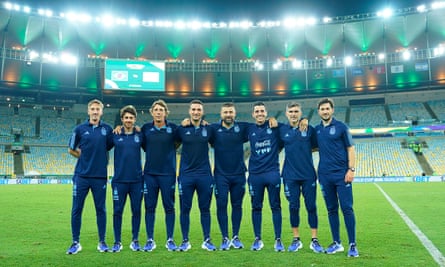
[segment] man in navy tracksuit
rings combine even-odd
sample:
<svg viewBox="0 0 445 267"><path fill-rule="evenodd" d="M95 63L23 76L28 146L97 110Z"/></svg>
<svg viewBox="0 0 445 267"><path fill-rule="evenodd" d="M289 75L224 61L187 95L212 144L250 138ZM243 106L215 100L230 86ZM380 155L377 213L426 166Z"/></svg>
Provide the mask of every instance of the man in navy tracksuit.
<svg viewBox="0 0 445 267"><path fill-rule="evenodd" d="M238 236L242 217L242 205L245 192L246 178L245 174L246 168L244 161L244 153L243 144L248 141L247 134L249 123L235 121L236 113L235 107L233 103L224 103L221 108L221 121L210 125L213 131L213 134L210 142L214 150L214 164L215 194L217 206L217 217L222 235L222 242L220 248L222 250L228 250L231 246L237 249L244 248ZM230 196L232 214L231 218L232 222L232 238L229 240L228 225L228 216L227 211L229 192Z"/></svg>
<svg viewBox="0 0 445 267"><path fill-rule="evenodd" d="M264 102L256 102L253 107L253 111L252 115L256 123L251 125L248 130L248 134L251 153L249 161L249 176L248 178L249 192L251 196L252 210L252 220L254 229L255 239L250 249L257 251L262 249L264 245L261 238L262 212L265 188L268 190L269 202L272 212L272 218L274 227L275 239L274 249L277 251L284 251L284 247L281 240L282 222L282 216L280 196L281 181L279 171L279 160L278 156L282 146L279 136L279 128L270 128L266 120L267 112Z"/></svg>
<svg viewBox="0 0 445 267"><path fill-rule="evenodd" d="M120 134L113 134L114 154L114 175L111 182L112 190L114 212L113 213L113 222L115 241L111 252L120 252L122 248L121 236L122 228L122 217L124 208L126 203L127 195L129 196L131 204L132 218L132 241L129 248L135 251L139 251L140 247L138 239L141 217L142 187L141 145L143 141L143 137L141 133L135 131L134 126L136 121L137 113L136 109L132 105L123 107L120 111L121 120L123 124Z"/></svg>
<svg viewBox="0 0 445 267"><path fill-rule="evenodd" d="M108 151L112 148L113 136L111 126L101 121L103 113L103 103L95 98L88 103L88 110L89 120L75 127L69 142L69 153L78 159L75 169L73 179L73 190L72 194L73 200L71 215L72 243L66 253L69 254L76 254L83 249L80 243L80 233L82 218L82 213L88 192L91 190L93 197L96 210L98 234L99 240L97 248L100 252L107 252L109 249L105 242L106 224L106 199L107 177Z"/></svg>
<svg viewBox="0 0 445 267"><path fill-rule="evenodd" d="M356 245L356 222L353 207L353 202L352 183L354 178L355 166L355 153L354 144L349 129L344 123L337 120L333 117L334 109L333 99L325 98L318 102L318 113L321 118L321 123L315 127L319 151L320 159L318 169L318 175L321 188L328 212L328 216L333 242L330 246L326 248L325 252L331 254L344 251L340 237L338 208L340 204L343 215L349 240L349 244L348 257L358 257L359 255Z"/></svg>
<svg viewBox="0 0 445 267"><path fill-rule="evenodd" d="M317 142L314 128L309 125L306 131L299 127L302 114L301 105L295 102L290 102L286 108L286 115L288 119L288 124L280 124L280 137L284 144L285 152L285 157L282 171L282 175L285 195L289 202L289 209L290 219L293 235L292 244L288 247L288 251L295 252L303 247L300 237L299 229L300 219L300 196L303 195L308 217L309 227L310 225L312 239L309 247L316 253L325 252L318 241L317 235L318 221L316 201L317 178L313 162L312 153L312 149L317 148Z"/></svg>
<svg viewBox="0 0 445 267"><path fill-rule="evenodd" d="M197 191L201 223L204 237L204 241L201 246L204 250L213 251L217 249L212 243L210 237L210 230L211 220L210 207L213 190L213 177L210 170L208 143L212 135L212 131L210 127L202 125L202 117L204 113L203 103L199 100L193 100L190 105L189 112L191 125L183 127L183 126L178 127L178 134L182 143L182 147L178 183L178 187L180 199L180 221L183 240L179 248L180 252L190 250L191 246L189 239L190 221L190 214L194 192Z"/></svg>
<svg viewBox="0 0 445 267"><path fill-rule="evenodd" d="M165 214L165 219L167 239L165 247L170 251L175 251L177 247L174 240L175 210L176 161L176 149L179 144L177 138L177 126L166 119L169 113L167 105L163 100L155 100L151 106L150 111L153 121L143 125L141 131L144 137L143 147L146 157L144 171L144 188L145 216L147 240L143 250L149 252L156 248L156 244L154 238L154 231L156 207L158 202L159 191L160 192Z"/></svg>

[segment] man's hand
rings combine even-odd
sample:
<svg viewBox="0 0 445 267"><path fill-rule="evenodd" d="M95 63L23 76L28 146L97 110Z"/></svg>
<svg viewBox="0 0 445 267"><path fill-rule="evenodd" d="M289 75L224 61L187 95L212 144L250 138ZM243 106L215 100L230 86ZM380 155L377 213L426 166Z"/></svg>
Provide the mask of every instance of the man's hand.
<svg viewBox="0 0 445 267"><path fill-rule="evenodd" d="M191 120L189 118L185 118L181 123L182 128L183 127L190 126L191 124Z"/></svg>
<svg viewBox="0 0 445 267"><path fill-rule="evenodd" d="M68 148L68 150L69 154L76 158L79 158L81 154L81 149L79 148L75 148L77 149L73 150L70 148Z"/></svg>
<svg viewBox="0 0 445 267"><path fill-rule="evenodd" d="M122 132L122 130L123 126L121 125L119 125L115 127L113 131L114 134L121 134Z"/></svg>
<svg viewBox="0 0 445 267"><path fill-rule="evenodd" d="M190 126L191 124L191 120L189 118L185 118L181 123L182 128L183 127ZM201 120L201 125L206 126L210 124L205 120Z"/></svg>
<svg viewBox="0 0 445 267"><path fill-rule="evenodd" d="M308 119L306 118L304 118L300 120L299 123L299 127L300 131L307 131L308 129Z"/></svg>
<svg viewBox="0 0 445 267"><path fill-rule="evenodd" d="M271 128L275 128L278 127L278 122L275 117L271 117L269 118L268 119L269 123L269 127Z"/></svg>
<svg viewBox="0 0 445 267"><path fill-rule="evenodd" d="M345 183L352 183L354 179L354 172L349 169L348 170L345 175Z"/></svg>

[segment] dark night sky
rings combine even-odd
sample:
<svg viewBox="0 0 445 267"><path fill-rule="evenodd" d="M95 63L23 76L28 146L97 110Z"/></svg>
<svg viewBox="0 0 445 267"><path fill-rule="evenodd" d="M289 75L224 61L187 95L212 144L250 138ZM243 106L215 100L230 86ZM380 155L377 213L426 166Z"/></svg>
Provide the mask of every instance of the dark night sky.
<svg viewBox="0 0 445 267"><path fill-rule="evenodd" d="M32 8L50 8L56 11L78 10L82 10L94 15L95 10L105 11L109 11L120 16L135 16L140 19L168 19L173 20L179 18L199 18L203 20L217 21L222 20L226 21L233 20L249 19L255 21L264 19L275 20L291 15L298 16L307 16L311 15L316 17L331 16L338 16L372 12L378 11L387 6L395 8L415 7L421 4L429 4L433 1L405 0L296 0L270 0L266 1L256 0L180 0L88 0L43 0L39 1L25 0L10 2L22 4L28 3Z"/></svg>

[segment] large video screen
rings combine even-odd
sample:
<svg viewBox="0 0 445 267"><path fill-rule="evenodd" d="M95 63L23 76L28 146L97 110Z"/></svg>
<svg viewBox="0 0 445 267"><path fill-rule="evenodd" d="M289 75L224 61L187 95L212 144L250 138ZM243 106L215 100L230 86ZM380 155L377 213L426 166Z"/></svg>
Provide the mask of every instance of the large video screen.
<svg viewBox="0 0 445 267"><path fill-rule="evenodd" d="M165 63L162 61L145 61L133 60L111 59L107 59L105 62L105 75L104 89L119 90L124 90L165 91Z"/></svg>

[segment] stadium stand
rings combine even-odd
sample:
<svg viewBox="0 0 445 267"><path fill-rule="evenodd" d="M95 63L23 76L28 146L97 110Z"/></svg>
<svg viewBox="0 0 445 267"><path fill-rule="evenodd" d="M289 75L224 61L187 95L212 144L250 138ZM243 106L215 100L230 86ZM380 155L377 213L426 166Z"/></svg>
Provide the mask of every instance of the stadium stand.
<svg viewBox="0 0 445 267"><path fill-rule="evenodd" d="M1 145L0 146L0 153L1 157L0 164L0 175L8 175L8 176L13 174L14 163L13 162L13 154L11 153L5 153L5 146Z"/></svg>
<svg viewBox="0 0 445 267"><path fill-rule="evenodd" d="M388 125L388 120L385 113L383 105L376 105L374 106L355 106L351 107L349 126L352 128L381 127Z"/></svg>
<svg viewBox="0 0 445 267"><path fill-rule="evenodd" d="M45 175L71 175L76 160L67 153L66 146L72 130L78 122L83 121L85 114L65 112L60 115L50 110L37 110L30 108L21 108L18 115L11 114L11 109L1 108L0 113L4 115L0 117L1 132L0 139L2 158L0 169L0 175L12 175L14 167L14 161L12 153L3 153L6 145L11 144L14 138L11 132L11 126L23 129L23 143L29 147L29 153L22 153L24 173L37 173ZM407 176L420 175L423 171L411 149L402 148L400 138L375 138L355 139L357 155L357 177L394 176ZM349 124L352 128L365 127L385 127L386 116L383 105L375 106L354 106L350 108L350 120ZM437 133L438 137L428 137L433 135L425 133L427 137L428 147L423 150L425 157L436 174L445 174L445 153L442 148L445 147L445 140L442 133ZM395 118L402 119L403 114L414 114L425 117L429 114L421 103L410 102L401 104L391 104L390 113ZM170 119L179 124L186 115L188 104L174 104L169 105L171 112ZM251 103L237 105L238 119L251 122ZM269 111L285 122L284 112L286 102L281 101L269 106ZM218 113L221 103L215 104L211 103L206 111L211 112L206 118L211 122L215 122L220 118ZM336 117L341 120L345 119L348 107L339 105L335 110ZM104 118L112 125L118 117L116 109L110 109ZM138 119L139 125L151 120L150 112L141 110ZM440 110L445 101L429 101L429 104L434 111ZM319 123L319 117L314 108L307 113L312 112L311 123ZM110 152L109 176L113 176L113 152ZM313 153L315 167L318 165L318 154ZM40 134L37 138L36 127L39 123ZM212 159L214 150L210 150ZM423 132L418 134L423 137Z"/></svg>
<svg viewBox="0 0 445 267"><path fill-rule="evenodd" d="M431 166L435 174L436 174L440 175L445 174L445 139L442 137L438 138L428 138L427 137L426 142L428 146L427 148L423 148L423 154Z"/></svg>
<svg viewBox="0 0 445 267"><path fill-rule="evenodd" d="M72 175L76 161L76 159L70 155L67 151L67 147L33 146L35 147L30 147L30 153L23 153L23 160L25 175L41 174L48 175Z"/></svg>
<svg viewBox="0 0 445 267"><path fill-rule="evenodd" d="M431 108L439 120L443 122L445 121L445 100L430 100L432 101L428 101L428 103Z"/></svg>
<svg viewBox="0 0 445 267"><path fill-rule="evenodd" d="M418 120L422 120L420 119L427 120L431 120L432 118L430 114L427 111L424 106L421 102L406 102L408 103L389 104L388 107L391 113L392 119L396 121L403 121L410 117L414 117Z"/></svg>
<svg viewBox="0 0 445 267"><path fill-rule="evenodd" d="M401 145L401 140L394 138L388 138L384 139L360 140L355 143L357 168L356 175L358 177L405 176L409 176L420 175L422 172L422 168L417 161L411 149L404 149Z"/></svg>

